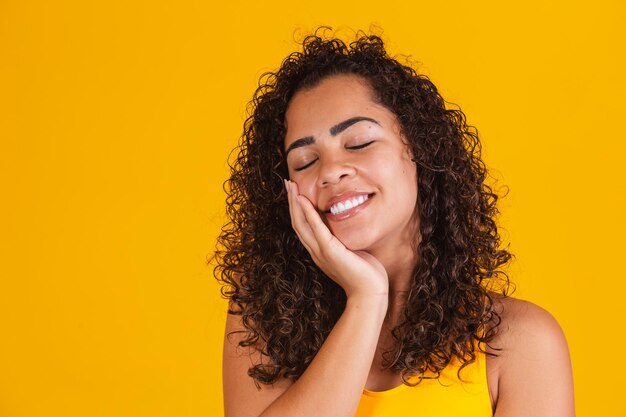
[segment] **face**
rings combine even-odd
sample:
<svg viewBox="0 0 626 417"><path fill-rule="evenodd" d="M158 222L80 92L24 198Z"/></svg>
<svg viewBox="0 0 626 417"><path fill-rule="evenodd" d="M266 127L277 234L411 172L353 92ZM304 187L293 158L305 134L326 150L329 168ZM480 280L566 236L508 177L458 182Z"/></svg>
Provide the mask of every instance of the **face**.
<svg viewBox="0 0 626 417"><path fill-rule="evenodd" d="M417 195L417 172L408 147L402 137L398 120L393 113L373 100L373 92L365 81L355 75L338 75L326 79L314 88L296 93L289 105L286 115L287 130L285 144L290 179L298 185L299 192L310 200L333 234L349 249L373 252L382 247L397 248L411 244L418 230Z"/></svg>

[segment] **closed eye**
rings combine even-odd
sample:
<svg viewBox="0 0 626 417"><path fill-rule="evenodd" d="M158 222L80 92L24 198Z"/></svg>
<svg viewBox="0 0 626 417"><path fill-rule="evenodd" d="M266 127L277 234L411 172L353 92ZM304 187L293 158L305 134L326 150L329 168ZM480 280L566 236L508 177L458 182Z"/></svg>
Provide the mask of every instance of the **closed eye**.
<svg viewBox="0 0 626 417"><path fill-rule="evenodd" d="M376 141L371 141L365 143L353 146L350 146L346 148L348 149L355 150L362 149L370 145Z"/></svg>
<svg viewBox="0 0 626 417"><path fill-rule="evenodd" d="M301 171L307 168L312 165L316 160L317 162L317 158L309 162L303 166L296 168L293 169L296 171Z"/></svg>
<svg viewBox="0 0 626 417"><path fill-rule="evenodd" d="M357 150L365 148L375 142L376 141L370 141L365 143L357 145L351 146L347 146L346 149L353 150ZM309 167L318 160L316 158L302 166L293 169L296 171L301 171Z"/></svg>

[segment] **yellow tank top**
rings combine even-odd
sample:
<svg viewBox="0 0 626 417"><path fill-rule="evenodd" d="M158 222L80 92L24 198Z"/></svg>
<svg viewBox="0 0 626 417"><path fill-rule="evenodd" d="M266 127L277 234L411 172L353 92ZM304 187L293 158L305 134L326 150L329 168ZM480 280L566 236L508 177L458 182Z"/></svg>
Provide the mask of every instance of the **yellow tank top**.
<svg viewBox="0 0 626 417"><path fill-rule="evenodd" d="M454 362L443 370L439 379L425 379L416 386L411 387L404 384L386 391L376 392L365 389L362 394L360 403L355 417L393 417L407 415L418 415L422 417L489 417L493 416L487 382L485 354L477 351L477 360L463 369L460 374L463 381L458 380L457 372L459 368L458 362Z"/></svg>

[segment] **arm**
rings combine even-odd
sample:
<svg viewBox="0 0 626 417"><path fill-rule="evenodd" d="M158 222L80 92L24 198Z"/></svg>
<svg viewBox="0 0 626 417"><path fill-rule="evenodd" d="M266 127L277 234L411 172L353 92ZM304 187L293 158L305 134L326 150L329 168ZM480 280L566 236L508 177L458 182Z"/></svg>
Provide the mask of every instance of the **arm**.
<svg viewBox="0 0 626 417"><path fill-rule="evenodd" d="M224 387L225 417L265 416L354 416L370 369L386 307L387 298L378 300L374 299L349 300L344 312L309 367L294 384L283 378L273 385L261 385L261 389L257 390L251 377L246 374L253 361L258 364L259 354L251 355L236 346L238 338L230 339L225 337L224 354L224 369L223 373ZM240 328L239 316L228 315L227 332Z"/></svg>
<svg viewBox="0 0 626 417"><path fill-rule="evenodd" d="M298 196L294 186L289 194L292 223L300 239L318 265L346 290L347 302L345 310L313 360L301 377L295 383L282 379L272 386L262 385L258 391L246 371L252 363L258 363L261 359L258 353L243 350L237 346L240 338L225 336L223 380L226 417L263 416L326 416L351 417L355 413L371 366L388 302L388 283L384 268L373 257L349 251L332 235L308 200ZM226 332L243 329L238 317L229 315Z"/></svg>
<svg viewBox="0 0 626 417"><path fill-rule="evenodd" d="M569 354L566 340L560 327L554 318L546 311L531 303L508 298L503 304L502 329L495 342L495 346L502 347L498 358L492 359L498 370L498 396L495 417L533 416L538 417L571 417L575 416L573 381Z"/></svg>

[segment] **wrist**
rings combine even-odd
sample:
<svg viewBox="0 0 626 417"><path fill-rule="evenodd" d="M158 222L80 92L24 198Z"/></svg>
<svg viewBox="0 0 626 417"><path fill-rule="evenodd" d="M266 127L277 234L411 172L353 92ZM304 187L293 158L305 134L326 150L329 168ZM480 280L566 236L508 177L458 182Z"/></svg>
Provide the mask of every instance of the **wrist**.
<svg viewBox="0 0 626 417"><path fill-rule="evenodd" d="M389 300L388 293L384 292L378 293L360 293L348 295L346 303L346 309L351 309L370 312L384 317L387 311Z"/></svg>
<svg viewBox="0 0 626 417"><path fill-rule="evenodd" d="M369 300L372 302L380 302L380 300L385 300L383 301L388 302L389 296L389 290L388 285L384 285L380 284L377 288L344 288L346 295L347 299L362 300Z"/></svg>

